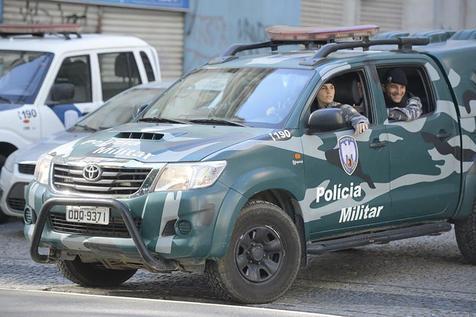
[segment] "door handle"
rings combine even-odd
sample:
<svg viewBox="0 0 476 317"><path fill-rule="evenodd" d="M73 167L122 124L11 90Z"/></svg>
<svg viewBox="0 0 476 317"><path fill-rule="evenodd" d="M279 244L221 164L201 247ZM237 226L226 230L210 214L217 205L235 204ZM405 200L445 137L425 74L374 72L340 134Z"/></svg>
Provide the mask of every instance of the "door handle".
<svg viewBox="0 0 476 317"><path fill-rule="evenodd" d="M441 140L439 141L444 141L449 138L450 135L449 134L446 130L442 129L440 129L438 133L436 135L437 138Z"/></svg>
<svg viewBox="0 0 476 317"><path fill-rule="evenodd" d="M376 149L384 147L387 144L383 141L381 141L377 138L375 138L370 144L370 148Z"/></svg>

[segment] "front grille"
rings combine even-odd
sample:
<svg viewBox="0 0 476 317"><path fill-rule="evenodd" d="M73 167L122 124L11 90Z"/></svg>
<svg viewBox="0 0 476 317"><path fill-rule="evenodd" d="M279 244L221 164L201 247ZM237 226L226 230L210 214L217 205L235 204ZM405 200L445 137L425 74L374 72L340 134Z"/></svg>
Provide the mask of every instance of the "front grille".
<svg viewBox="0 0 476 317"><path fill-rule="evenodd" d="M102 171L100 179L96 181L89 181L83 178L83 167L57 164L55 164L53 171L53 183L56 188L61 191L67 191L77 193L81 193L107 195L129 195L134 193L139 190L152 168L139 168L105 167L101 167Z"/></svg>
<svg viewBox="0 0 476 317"><path fill-rule="evenodd" d="M120 238L131 238L125 224L120 216L115 217L111 215L109 225L92 224L88 224L73 222L67 222L65 213L50 213L49 218L50 225L53 230L57 232L86 235L87 236L113 237ZM141 219L136 218L134 221L137 228L139 229L141 225Z"/></svg>
<svg viewBox="0 0 476 317"><path fill-rule="evenodd" d="M35 165L36 164L27 164L21 163L17 166L19 167L19 172L25 174L34 175Z"/></svg>
<svg viewBox="0 0 476 317"><path fill-rule="evenodd" d="M27 187L27 183L16 183L11 189L8 194L6 198L6 200L8 207L16 211L23 212L25 206L24 191L26 185Z"/></svg>

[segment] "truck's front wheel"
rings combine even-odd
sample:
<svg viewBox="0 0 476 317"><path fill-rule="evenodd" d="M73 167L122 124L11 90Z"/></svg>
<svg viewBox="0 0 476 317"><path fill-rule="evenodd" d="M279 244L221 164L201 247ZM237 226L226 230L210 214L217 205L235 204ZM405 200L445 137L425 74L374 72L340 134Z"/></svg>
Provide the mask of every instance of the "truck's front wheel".
<svg viewBox="0 0 476 317"><path fill-rule="evenodd" d="M476 200L473 204L473 210L470 216L463 220L460 220L455 223L455 233L458 246L464 258L472 264L476 264Z"/></svg>
<svg viewBox="0 0 476 317"><path fill-rule="evenodd" d="M65 277L71 281L82 286L91 287L109 287L118 286L133 276L137 270L116 270L105 268L101 263L83 263L77 256L76 259L72 261L66 260L62 260L58 262L58 268Z"/></svg>
<svg viewBox="0 0 476 317"><path fill-rule="evenodd" d="M226 255L218 261L207 261L206 273L208 277L210 287L221 297L243 303L264 303L272 301L283 295L293 283L299 270L301 258L301 243L299 233L290 217L278 206L264 201L253 201L243 208L242 212L237 220Z"/></svg>

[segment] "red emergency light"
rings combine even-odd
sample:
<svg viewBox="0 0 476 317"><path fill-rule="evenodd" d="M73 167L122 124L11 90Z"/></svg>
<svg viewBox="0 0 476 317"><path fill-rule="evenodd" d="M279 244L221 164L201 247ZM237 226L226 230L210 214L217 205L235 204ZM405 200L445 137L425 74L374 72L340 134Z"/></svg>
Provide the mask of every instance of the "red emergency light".
<svg viewBox="0 0 476 317"><path fill-rule="evenodd" d="M349 27L323 28L278 25L269 27L266 30L271 41L329 41L329 40L346 38L369 37L377 33L380 28L376 25L361 25Z"/></svg>

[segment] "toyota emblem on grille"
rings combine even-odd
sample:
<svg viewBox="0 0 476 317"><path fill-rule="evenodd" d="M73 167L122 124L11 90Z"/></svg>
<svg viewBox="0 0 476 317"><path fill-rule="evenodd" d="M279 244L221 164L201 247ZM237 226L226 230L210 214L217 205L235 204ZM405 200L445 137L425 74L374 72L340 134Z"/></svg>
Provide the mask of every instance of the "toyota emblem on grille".
<svg viewBox="0 0 476 317"><path fill-rule="evenodd" d="M102 171L100 167L96 165L94 165L90 164L92 165L87 165L83 170L83 178L88 181L92 181L91 182L99 180L100 177L102 173Z"/></svg>

